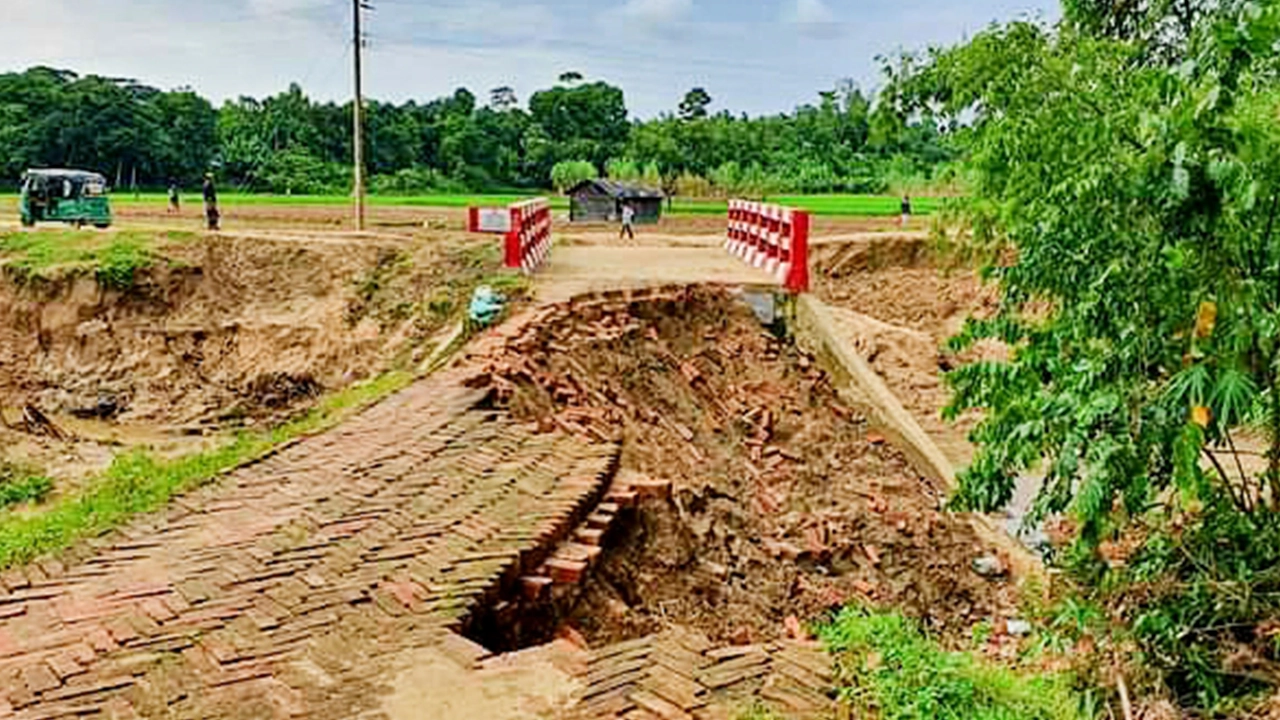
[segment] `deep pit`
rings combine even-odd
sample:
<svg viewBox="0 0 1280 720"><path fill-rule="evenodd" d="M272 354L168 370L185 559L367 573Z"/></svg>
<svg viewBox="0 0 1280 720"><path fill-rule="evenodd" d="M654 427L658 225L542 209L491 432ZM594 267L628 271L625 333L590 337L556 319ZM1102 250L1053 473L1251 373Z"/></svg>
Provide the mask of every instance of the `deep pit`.
<svg viewBox="0 0 1280 720"><path fill-rule="evenodd" d="M494 387L497 403L546 431L566 430L601 442L621 442L620 484L634 480L670 482L671 491L622 513L603 541L604 555L580 585L557 589L549 599L531 603L516 591L505 594L469 623L469 636L498 651L535 645L572 630L594 647L641 637L676 625L700 631L716 643L745 644L774 640L796 630L792 617L805 622L856 599L897 608L924 620L939 634L959 638L977 620L1005 616L1013 604L1007 584L979 577L970 567L975 556L988 552L965 518L940 511L943 489L926 480L855 411L843 405L826 373L806 354L761 326L741 297L725 289L687 288L663 299L570 305L545 317L493 359L477 382Z"/></svg>

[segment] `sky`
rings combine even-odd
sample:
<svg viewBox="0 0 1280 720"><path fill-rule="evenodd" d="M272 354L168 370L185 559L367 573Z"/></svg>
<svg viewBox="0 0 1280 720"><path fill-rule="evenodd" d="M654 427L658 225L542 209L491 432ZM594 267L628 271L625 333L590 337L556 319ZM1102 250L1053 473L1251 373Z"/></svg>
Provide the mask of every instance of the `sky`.
<svg viewBox="0 0 1280 720"><path fill-rule="evenodd" d="M704 87L713 98L712 109L756 115L788 111L848 77L870 91L880 82L875 56L963 40L992 22L1032 17L1053 21L1059 16L1057 0L363 0L374 8L364 13L368 45L365 58L365 94L382 101L429 100L466 86L484 101L493 87L512 86L523 103L533 91L551 86L567 70L623 87L632 114L643 119L674 109L690 87ZM109 76L132 78L160 88L191 87L217 103L243 95L266 96L298 82L313 99L342 101L351 95L351 0L0 0L0 73L44 65Z"/></svg>

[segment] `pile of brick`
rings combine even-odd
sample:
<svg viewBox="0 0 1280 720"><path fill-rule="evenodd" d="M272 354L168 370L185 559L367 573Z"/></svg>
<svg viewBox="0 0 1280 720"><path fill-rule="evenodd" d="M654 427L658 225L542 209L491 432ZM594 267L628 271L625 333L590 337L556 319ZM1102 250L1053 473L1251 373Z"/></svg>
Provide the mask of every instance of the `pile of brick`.
<svg viewBox="0 0 1280 720"><path fill-rule="evenodd" d="M570 535L568 539L557 546L535 574L525 576L521 580L525 600L535 602L563 598L568 595L567 589L576 589L603 556L610 536L620 529L619 516L643 502L669 499L671 492L671 481L658 480L630 473L620 473L600 504L594 510Z"/></svg>

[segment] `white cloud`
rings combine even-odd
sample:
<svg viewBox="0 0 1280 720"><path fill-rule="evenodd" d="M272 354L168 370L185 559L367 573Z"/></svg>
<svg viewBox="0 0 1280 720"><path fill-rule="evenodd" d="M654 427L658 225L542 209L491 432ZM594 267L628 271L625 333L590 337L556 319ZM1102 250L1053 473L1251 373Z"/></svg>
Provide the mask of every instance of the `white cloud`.
<svg viewBox="0 0 1280 720"><path fill-rule="evenodd" d="M843 24L839 22L833 10L822 0L795 0L794 6L784 9L782 21L795 25L802 34L816 38L831 38L841 35L844 30Z"/></svg>
<svg viewBox="0 0 1280 720"><path fill-rule="evenodd" d="M794 17L794 22L804 25L835 23L835 13L821 0L797 0Z"/></svg>
<svg viewBox="0 0 1280 720"><path fill-rule="evenodd" d="M623 9L623 14L628 17L654 24L667 23L679 20L690 14L693 8L693 0L628 0Z"/></svg>

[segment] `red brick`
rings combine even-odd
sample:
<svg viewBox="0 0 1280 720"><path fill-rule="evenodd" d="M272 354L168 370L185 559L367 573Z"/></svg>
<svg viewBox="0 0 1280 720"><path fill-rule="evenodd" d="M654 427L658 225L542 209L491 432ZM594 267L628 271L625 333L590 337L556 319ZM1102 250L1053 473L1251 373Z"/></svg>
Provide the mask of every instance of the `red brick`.
<svg viewBox="0 0 1280 720"><path fill-rule="evenodd" d="M78 662L68 655L55 655L47 661L49 667L60 682L64 682L69 678L86 672L85 668Z"/></svg>
<svg viewBox="0 0 1280 720"><path fill-rule="evenodd" d="M43 663L37 663L24 668L21 672L23 683L33 693L38 694L59 688L62 684L50 667Z"/></svg>
<svg viewBox="0 0 1280 720"><path fill-rule="evenodd" d="M556 584L576 584L580 582L588 564L582 561L564 560L557 558L552 558L545 563L552 579Z"/></svg>
<svg viewBox="0 0 1280 720"><path fill-rule="evenodd" d="M552 578L537 576L525 576L521 580L524 597L528 600L533 601L537 601L542 599L546 596L547 590L553 583Z"/></svg>
<svg viewBox="0 0 1280 720"><path fill-rule="evenodd" d="M632 481L631 488L636 494L639 500L667 499L671 496L672 482L668 481L647 478L633 481Z"/></svg>
<svg viewBox="0 0 1280 720"><path fill-rule="evenodd" d="M612 523L615 515L598 512L591 514L587 519L587 526L594 529L607 529Z"/></svg>
<svg viewBox="0 0 1280 720"><path fill-rule="evenodd" d="M157 598L150 598L140 603L139 607L146 615L157 623L163 623L173 619L178 616L167 605Z"/></svg>
<svg viewBox="0 0 1280 720"><path fill-rule="evenodd" d="M597 546L602 546L604 531L601 529L593 529L581 528L576 531L574 536L576 541L584 545Z"/></svg>
<svg viewBox="0 0 1280 720"><path fill-rule="evenodd" d="M606 498L608 503L623 507L629 508L635 506L638 498L637 493L630 491L625 492L617 491L611 491Z"/></svg>

